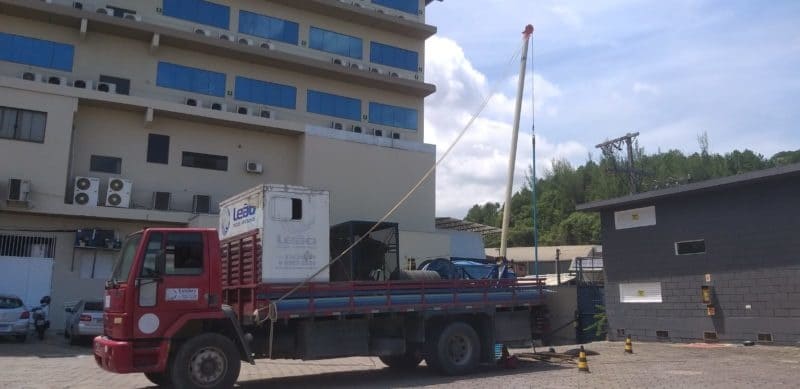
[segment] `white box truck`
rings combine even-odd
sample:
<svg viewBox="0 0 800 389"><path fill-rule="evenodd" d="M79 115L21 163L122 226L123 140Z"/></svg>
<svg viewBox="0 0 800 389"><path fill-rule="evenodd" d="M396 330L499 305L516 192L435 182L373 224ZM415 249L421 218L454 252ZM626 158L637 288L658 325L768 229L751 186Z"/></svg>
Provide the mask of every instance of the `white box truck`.
<svg viewBox="0 0 800 389"><path fill-rule="evenodd" d="M328 263L330 259L329 250L329 192L296 186L267 184L255 187L220 202L219 239L223 240L258 229L261 242L262 283L274 283L299 282L306 279ZM329 282L329 273L326 269L312 280L318 282Z"/></svg>

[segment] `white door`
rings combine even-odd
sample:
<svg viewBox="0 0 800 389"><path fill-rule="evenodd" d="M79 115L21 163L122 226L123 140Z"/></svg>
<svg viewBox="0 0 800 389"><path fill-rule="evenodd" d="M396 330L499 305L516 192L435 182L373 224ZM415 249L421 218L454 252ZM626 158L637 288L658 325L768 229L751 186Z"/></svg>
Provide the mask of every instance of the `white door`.
<svg viewBox="0 0 800 389"><path fill-rule="evenodd" d="M13 294L19 296L27 307L38 306L41 298L51 294L51 288L52 272L54 260L51 258L40 258L0 256L0 293L4 293Z"/></svg>

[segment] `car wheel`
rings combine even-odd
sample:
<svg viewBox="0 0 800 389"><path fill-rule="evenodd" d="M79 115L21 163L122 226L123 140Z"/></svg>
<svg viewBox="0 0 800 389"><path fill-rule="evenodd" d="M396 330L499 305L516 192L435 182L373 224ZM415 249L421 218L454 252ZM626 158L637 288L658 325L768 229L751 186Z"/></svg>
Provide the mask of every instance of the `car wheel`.
<svg viewBox="0 0 800 389"><path fill-rule="evenodd" d="M222 335L214 333L207 333L191 338L178 349L170 369L171 382L178 388L229 388L233 387L238 378L241 365L240 355L234 343L228 338Z"/></svg>

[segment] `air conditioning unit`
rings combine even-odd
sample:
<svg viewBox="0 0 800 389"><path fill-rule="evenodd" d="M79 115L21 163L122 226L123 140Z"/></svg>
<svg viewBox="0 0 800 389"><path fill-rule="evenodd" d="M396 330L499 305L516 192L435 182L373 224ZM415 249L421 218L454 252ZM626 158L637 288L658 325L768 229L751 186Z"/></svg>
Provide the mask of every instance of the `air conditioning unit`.
<svg viewBox="0 0 800 389"><path fill-rule="evenodd" d="M383 135L383 131L379 129L374 129L373 131L373 135L378 137L382 137Z"/></svg>
<svg viewBox="0 0 800 389"><path fill-rule="evenodd" d="M153 193L153 201L152 208L156 210L162 210L166 211L171 209L171 192L159 192L157 191Z"/></svg>
<svg viewBox="0 0 800 389"><path fill-rule="evenodd" d="M109 16L113 16L114 14L114 10L109 8L101 7L96 9L96 13L105 15Z"/></svg>
<svg viewBox="0 0 800 389"><path fill-rule="evenodd" d="M99 82L97 86L97 91L109 93L116 93L116 84L103 82Z"/></svg>
<svg viewBox="0 0 800 389"><path fill-rule="evenodd" d="M401 139L401 134L398 132L392 132L391 136L393 140L394 139L397 140Z"/></svg>
<svg viewBox="0 0 800 389"><path fill-rule="evenodd" d="M206 195L194 195L193 197L192 212L197 214L202 213L208 214L210 211L210 196Z"/></svg>
<svg viewBox="0 0 800 389"><path fill-rule="evenodd" d="M77 176L75 179L74 184L73 203L78 205L85 206L94 207L98 205L100 178Z"/></svg>
<svg viewBox="0 0 800 389"><path fill-rule="evenodd" d="M66 86L67 84L67 80L65 77L51 76L47 78L47 82L48 84L57 85L62 85Z"/></svg>
<svg viewBox="0 0 800 389"><path fill-rule="evenodd" d="M221 40L225 40L231 42L235 41L234 40L234 38L232 35L225 33L220 33L219 35L219 39Z"/></svg>
<svg viewBox="0 0 800 389"><path fill-rule="evenodd" d="M23 203L28 201L30 192L30 181L21 179L11 178L8 181L8 193L7 200L11 202L18 202Z"/></svg>
<svg viewBox="0 0 800 389"><path fill-rule="evenodd" d="M394 72L393 72L389 75L394 78L398 78L400 77L398 73Z"/></svg>
<svg viewBox="0 0 800 389"><path fill-rule="evenodd" d="M216 102L211 104L211 108L212 110L225 111L227 110L227 105L226 103L222 103Z"/></svg>
<svg viewBox="0 0 800 389"><path fill-rule="evenodd" d="M274 113L271 111L266 109L262 109L260 112L260 117L268 119L273 119L274 117Z"/></svg>
<svg viewBox="0 0 800 389"><path fill-rule="evenodd" d="M362 127L358 125L353 125L352 127L352 131L355 133L362 133Z"/></svg>
<svg viewBox="0 0 800 389"><path fill-rule="evenodd" d="M202 101L198 99L189 97L191 98L189 98L186 99L185 104L189 106L198 107L202 107Z"/></svg>
<svg viewBox="0 0 800 389"><path fill-rule="evenodd" d="M43 78L42 74L31 72L24 72L22 75L22 79L25 80L29 81L42 82Z"/></svg>
<svg viewBox="0 0 800 389"><path fill-rule="evenodd" d="M130 206L130 199L133 182L129 180L121 178L110 178L108 183L105 206L127 208Z"/></svg>
<svg viewBox="0 0 800 389"><path fill-rule="evenodd" d="M208 30L204 28L195 28L194 32L196 33L194 34L202 35L208 37L212 36L211 35L211 32Z"/></svg>
<svg viewBox="0 0 800 389"><path fill-rule="evenodd" d="M86 89L90 89L90 91L93 87L93 82L90 80L75 80L73 84L74 87L77 88Z"/></svg>
<svg viewBox="0 0 800 389"><path fill-rule="evenodd" d="M343 124L340 122L331 122L330 127L337 130L342 130L343 128Z"/></svg>
<svg viewBox="0 0 800 389"><path fill-rule="evenodd" d="M270 42L265 42L261 43L260 47L264 49L273 50L275 49L274 45Z"/></svg>
<svg viewBox="0 0 800 389"><path fill-rule="evenodd" d="M245 169L247 173L252 173L259 174L263 173L263 166L261 163L253 161L247 161L245 165Z"/></svg>
<svg viewBox="0 0 800 389"><path fill-rule="evenodd" d="M239 114L245 115L249 115L251 110L251 108L247 106L238 106L236 112Z"/></svg>
<svg viewBox="0 0 800 389"><path fill-rule="evenodd" d="M248 38L239 38L238 41L238 43L243 45L252 46L254 45L254 41L252 39Z"/></svg>
<svg viewBox="0 0 800 389"><path fill-rule="evenodd" d="M332 61L333 64L342 66L346 67L350 64L346 61L339 58L333 58Z"/></svg>
<svg viewBox="0 0 800 389"><path fill-rule="evenodd" d="M81 10L83 9L83 3L79 2L75 1L77 2L73 2L73 8Z"/></svg>
<svg viewBox="0 0 800 389"><path fill-rule="evenodd" d="M125 19L133 20L139 22L143 21L142 20L142 16L138 15L131 13L125 13L123 17Z"/></svg>
<svg viewBox="0 0 800 389"><path fill-rule="evenodd" d="M364 70L364 65L361 65L363 64L353 62L353 63L350 64L350 67L353 68L360 70Z"/></svg>
<svg viewBox="0 0 800 389"><path fill-rule="evenodd" d="M386 74L386 71L382 69L373 67L371 67L370 69L370 73L371 72L383 75L384 74Z"/></svg>

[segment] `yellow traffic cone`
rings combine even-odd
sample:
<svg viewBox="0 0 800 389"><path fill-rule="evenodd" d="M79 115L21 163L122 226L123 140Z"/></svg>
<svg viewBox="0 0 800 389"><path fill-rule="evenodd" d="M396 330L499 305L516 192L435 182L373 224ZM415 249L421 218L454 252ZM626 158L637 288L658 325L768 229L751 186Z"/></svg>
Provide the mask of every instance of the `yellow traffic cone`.
<svg viewBox="0 0 800 389"><path fill-rule="evenodd" d="M631 337L632 336L628 335L625 342L625 348L624 346L625 353L629 354L633 354L632 342Z"/></svg>
<svg viewBox="0 0 800 389"><path fill-rule="evenodd" d="M584 372L589 373L588 362L587 360L585 351L583 346L581 346L579 354L578 363L578 369L580 372Z"/></svg>

